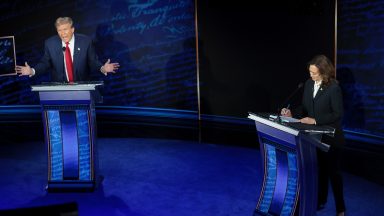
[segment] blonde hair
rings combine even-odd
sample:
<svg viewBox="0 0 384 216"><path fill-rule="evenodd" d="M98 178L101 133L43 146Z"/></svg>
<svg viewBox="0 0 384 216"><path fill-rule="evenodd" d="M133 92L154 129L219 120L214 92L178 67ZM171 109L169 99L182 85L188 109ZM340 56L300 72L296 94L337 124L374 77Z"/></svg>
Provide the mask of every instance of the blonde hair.
<svg viewBox="0 0 384 216"><path fill-rule="evenodd" d="M72 28L73 26L73 22L72 18L68 17L61 17L57 18L55 22L55 26L56 28L61 25L66 24L70 24Z"/></svg>

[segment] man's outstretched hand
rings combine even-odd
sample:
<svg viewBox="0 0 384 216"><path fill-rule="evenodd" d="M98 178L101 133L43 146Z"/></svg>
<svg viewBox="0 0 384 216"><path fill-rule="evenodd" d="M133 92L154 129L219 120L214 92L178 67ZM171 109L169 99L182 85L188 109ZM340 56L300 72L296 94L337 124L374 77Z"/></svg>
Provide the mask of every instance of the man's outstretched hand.
<svg viewBox="0 0 384 216"><path fill-rule="evenodd" d="M110 63L110 59L108 59L106 63L102 66L102 71L104 74L111 73L116 73L116 72L119 68L120 67L119 63Z"/></svg>
<svg viewBox="0 0 384 216"><path fill-rule="evenodd" d="M33 75L33 72L31 68L28 64L29 63L25 62L25 66L22 66L16 65L16 68L15 69L17 74L19 74L19 76L29 76Z"/></svg>

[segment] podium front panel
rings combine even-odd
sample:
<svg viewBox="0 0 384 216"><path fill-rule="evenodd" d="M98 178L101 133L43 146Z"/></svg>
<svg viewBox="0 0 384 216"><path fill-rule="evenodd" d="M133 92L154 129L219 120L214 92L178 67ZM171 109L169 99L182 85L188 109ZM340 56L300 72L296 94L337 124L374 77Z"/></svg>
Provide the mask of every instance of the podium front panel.
<svg viewBox="0 0 384 216"><path fill-rule="evenodd" d="M253 114L250 114L249 118L255 121L261 152L263 167L263 184L255 210L255 215L271 215L292 216L296 215L303 216L312 216L316 214L317 194L317 168L316 149L321 143L304 131L299 130L283 123L272 121L267 118ZM318 134L324 133L320 129Z"/></svg>
<svg viewBox="0 0 384 216"><path fill-rule="evenodd" d="M264 173L262 190L255 211L264 215L288 215L286 216L294 215L298 201L299 193L299 180L298 163L296 155L296 146L292 142L295 142L295 136L291 134L286 134L282 137L280 133L271 133L274 129L262 127L257 123L258 134L263 164L263 171ZM292 141L288 142L286 140Z"/></svg>
<svg viewBox="0 0 384 216"><path fill-rule="evenodd" d="M49 176L48 181L61 181L64 183L67 181L93 181L94 171L93 162L93 147L92 132L93 130L90 123L92 123L91 112L88 106L51 106L43 106L43 111L46 121L45 125L46 129L48 150L48 158L49 162L48 166Z"/></svg>
<svg viewBox="0 0 384 216"><path fill-rule="evenodd" d="M77 90L78 86L72 85L68 86L53 86L53 91L51 86L41 86L35 87L35 91L39 91L40 101L42 110L45 138L47 147L48 159L48 182L47 189L54 191L93 190L95 186L95 135L96 131L95 120L95 110L94 105L93 90Z"/></svg>

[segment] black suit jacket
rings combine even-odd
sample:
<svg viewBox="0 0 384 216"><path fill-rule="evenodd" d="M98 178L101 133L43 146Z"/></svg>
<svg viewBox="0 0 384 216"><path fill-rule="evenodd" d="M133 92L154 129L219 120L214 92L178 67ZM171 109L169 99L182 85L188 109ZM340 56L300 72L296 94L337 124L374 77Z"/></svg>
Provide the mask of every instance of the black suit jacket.
<svg viewBox="0 0 384 216"><path fill-rule="evenodd" d="M343 101L341 89L336 81L333 81L327 86L322 85L313 99L314 84L314 80L310 79L305 82L302 104L303 107L302 112L302 117L310 117L316 120L317 125L326 125L335 128L335 134L334 138L327 136L323 136L322 141L331 145L332 146L343 146L345 141L342 127L343 105Z"/></svg>
<svg viewBox="0 0 384 216"><path fill-rule="evenodd" d="M71 50L73 53L74 81L86 81L90 80L90 73L93 72L94 73L99 72L102 65L98 60L95 50L92 43L92 39L87 36L79 34L74 34L75 39L74 50ZM36 74L46 73L51 68L51 81L58 82L62 82L67 81L64 64L64 54L62 48L62 42L59 36L55 35L56 36L51 37L45 41L44 55L38 64L34 68Z"/></svg>

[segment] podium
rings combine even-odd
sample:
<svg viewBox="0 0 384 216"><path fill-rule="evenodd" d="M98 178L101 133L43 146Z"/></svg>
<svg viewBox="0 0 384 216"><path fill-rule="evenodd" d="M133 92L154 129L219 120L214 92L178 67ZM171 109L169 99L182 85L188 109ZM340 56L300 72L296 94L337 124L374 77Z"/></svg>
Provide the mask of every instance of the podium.
<svg viewBox="0 0 384 216"><path fill-rule="evenodd" d="M42 116L44 128L45 141L48 155L48 178L47 191L92 191L95 187L96 182L95 179L96 143L96 124L94 103L98 95L97 88L102 86L103 82L89 82L87 83L72 83L68 84L58 83L50 83L32 86L32 91L38 92L42 111Z"/></svg>
<svg viewBox="0 0 384 216"><path fill-rule="evenodd" d="M259 140L263 166L263 183L259 198L255 210L254 215L272 215L291 216L295 215L304 216L311 216L315 215L317 208L317 156L316 152L318 147L324 151L328 151L329 145L320 142L322 134L334 135L334 129L329 127L323 127L312 125L307 125L299 123L279 122L269 119L269 115L265 115L249 113L249 118L255 121L257 131Z"/></svg>

